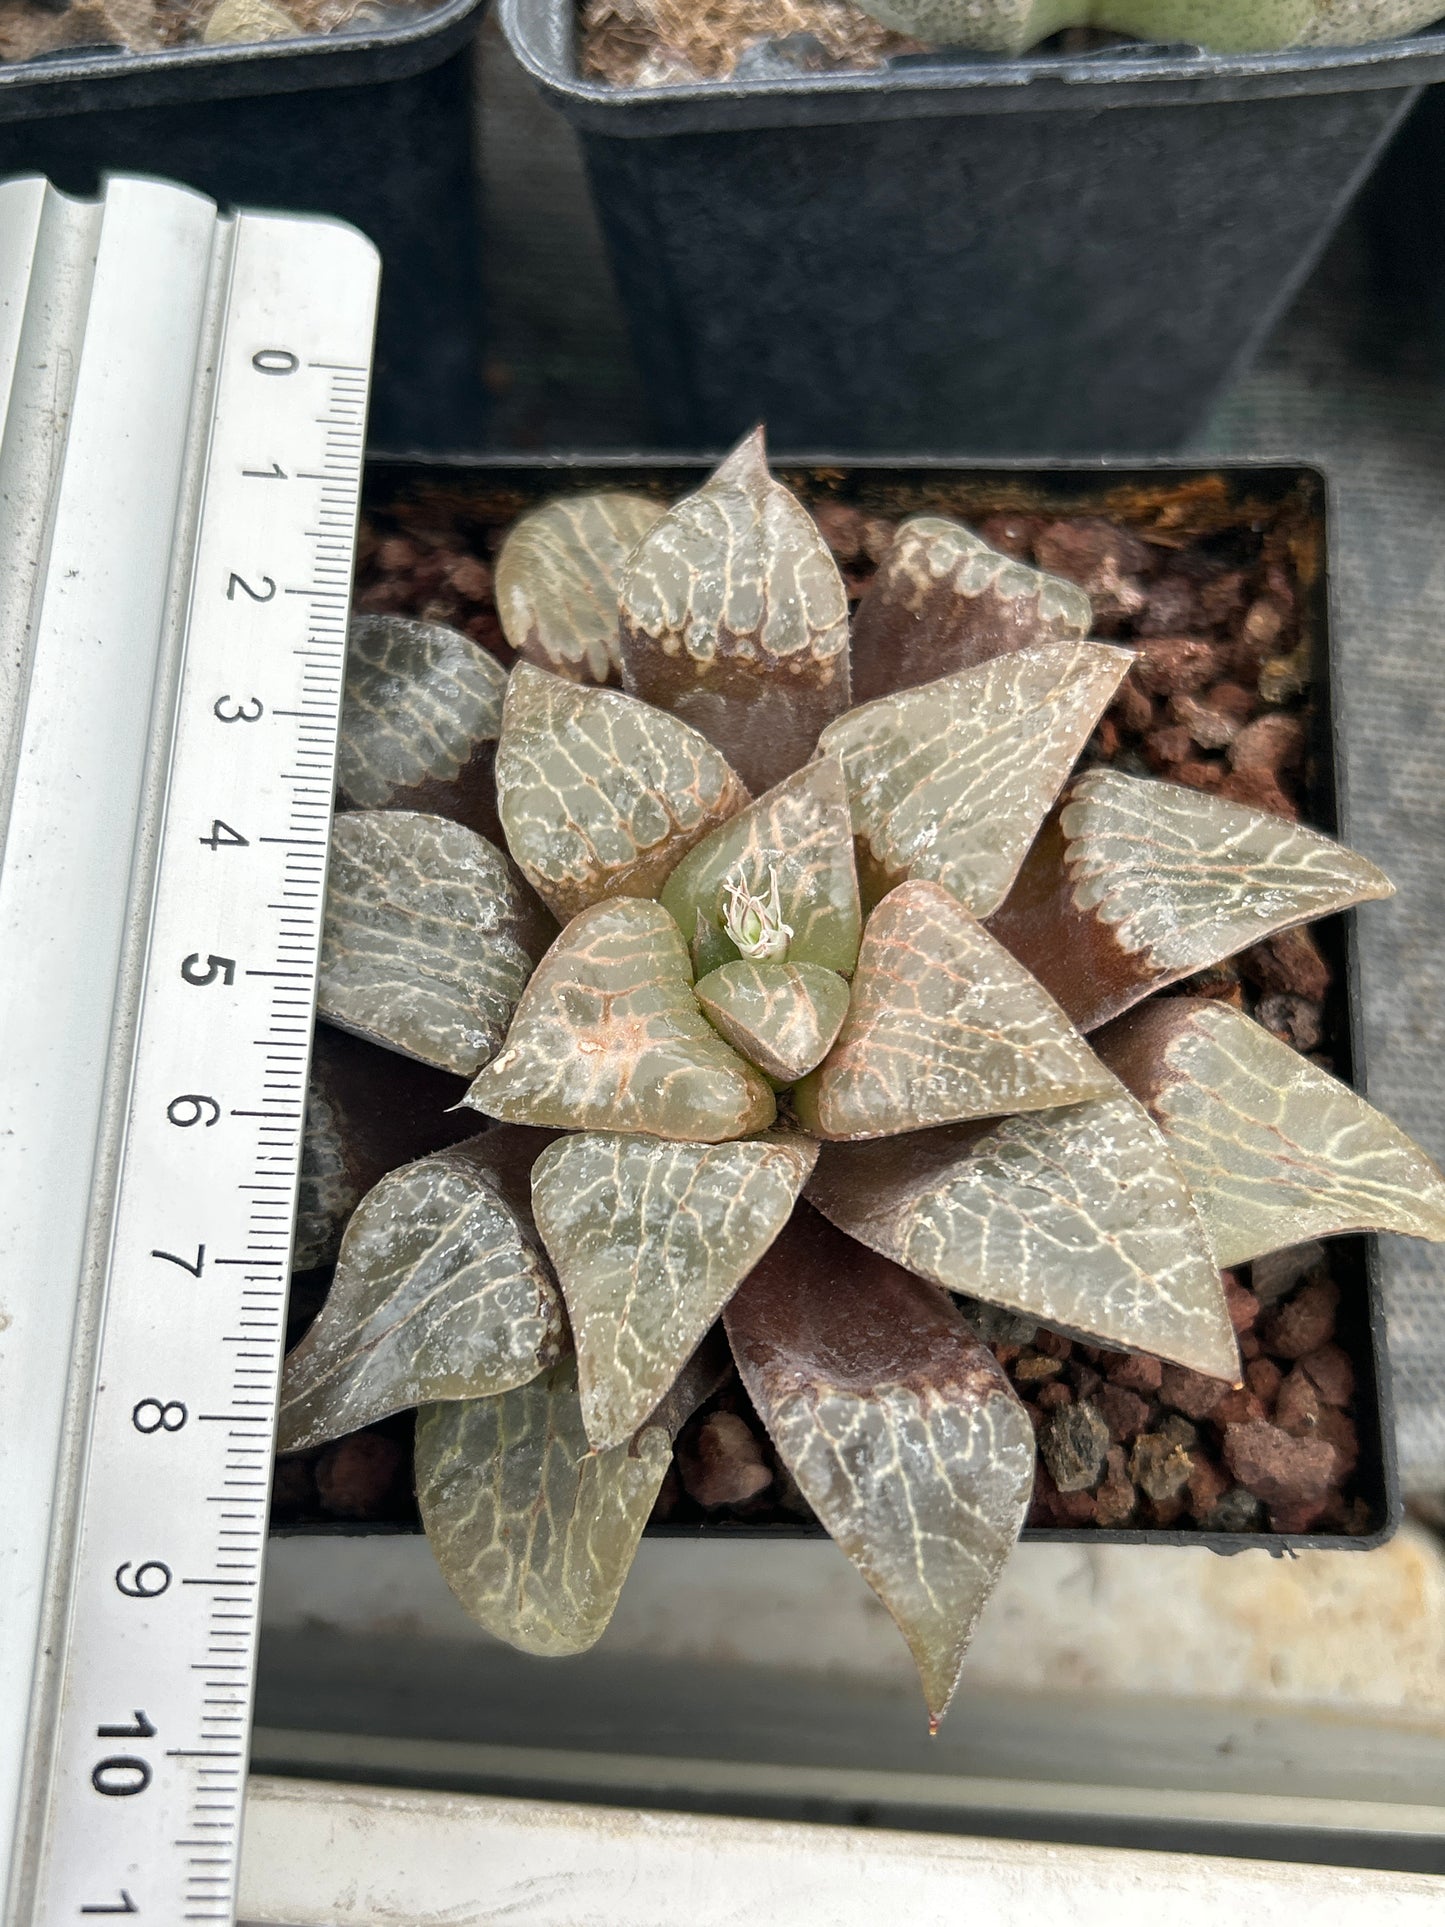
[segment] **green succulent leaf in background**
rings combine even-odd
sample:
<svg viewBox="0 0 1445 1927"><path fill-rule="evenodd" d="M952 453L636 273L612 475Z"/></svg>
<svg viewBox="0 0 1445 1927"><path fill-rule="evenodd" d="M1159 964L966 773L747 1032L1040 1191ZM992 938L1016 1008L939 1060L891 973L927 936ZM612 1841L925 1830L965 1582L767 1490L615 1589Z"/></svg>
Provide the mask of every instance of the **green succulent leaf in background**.
<svg viewBox="0 0 1445 1927"><path fill-rule="evenodd" d="M1375 1226L1445 1240L1445 1182L1412 1143L1356 1095L1235 1010L1157 992L1271 934L1390 891L1376 867L1312 830L1178 785L1075 766L1132 657L1091 637L1088 598L937 515L903 522L860 603L852 668L842 585L815 523L767 469L759 433L673 509L618 495L574 498L528 515L503 546L503 616L522 659L502 701L494 778L508 857L470 830L403 808L338 817L321 1014L471 1080L464 1102L493 1128L387 1176L355 1208L328 1303L288 1364L283 1442L333 1437L374 1414L418 1406L416 1473L422 1517L450 1586L480 1624L530 1653L579 1652L604 1631L683 1424L733 1359L790 1480L893 1615L914 1654L933 1721L953 1694L973 1627L1027 1514L1035 1457L1030 1417L970 1321L1018 1316L1100 1347L1145 1353L1233 1387L1242 1369L1219 1268L1336 1231ZM357 689L411 661L421 688L396 700L397 716L430 717L448 648L361 631ZM356 730L380 740L371 703Z"/></svg>

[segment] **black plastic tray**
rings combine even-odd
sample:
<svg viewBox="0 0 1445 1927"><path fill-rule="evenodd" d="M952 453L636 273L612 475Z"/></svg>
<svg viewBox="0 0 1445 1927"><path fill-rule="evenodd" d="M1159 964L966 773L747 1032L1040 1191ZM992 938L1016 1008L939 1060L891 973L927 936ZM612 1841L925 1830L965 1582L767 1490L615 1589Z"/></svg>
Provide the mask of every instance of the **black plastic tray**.
<svg viewBox="0 0 1445 1927"><path fill-rule="evenodd" d="M500 20L517 59L578 129L660 442L681 448L727 443L761 418L787 446L966 451L972 455L1151 454L1182 445L1285 308L1419 88L1445 76L1445 28L1370 47L1227 56L1139 45L1084 57L919 56L876 73L765 76L655 88L613 88L579 74L575 0L501 0Z"/></svg>
<svg viewBox="0 0 1445 1927"><path fill-rule="evenodd" d="M1105 512L1112 493L1221 476L1235 498L1277 502L1300 495L1318 520L1324 565L1304 607L1314 657L1311 821L1347 838L1330 631L1328 482L1320 470L1300 464L1242 463L1190 467L1171 463L977 467L949 461L773 456L774 471L807 497L861 502L893 515L929 510L979 516L1000 508L1036 508L1061 514ZM1390 1538L1402 1517L1377 1240L1359 1236L1331 1240L1332 1272L1341 1289L1339 1337L1355 1363L1360 1462L1353 1484L1370 1506L1371 1524L1364 1534L1221 1534L1173 1529L1027 1528L1025 1540L1205 1547L1223 1555L1256 1548L1281 1556L1304 1548L1370 1550ZM715 458L662 461L650 456L415 461L381 458L367 464L362 510L385 508L417 492L501 499L510 515L553 493L652 483L675 497L698 485L715 464ZM1353 913L1314 927L1336 973L1333 1049L1339 1075L1363 1089L1362 1025ZM818 1537L821 1527L709 1522L648 1528L656 1537ZM387 1532L398 1527L338 1522L281 1528L287 1536Z"/></svg>

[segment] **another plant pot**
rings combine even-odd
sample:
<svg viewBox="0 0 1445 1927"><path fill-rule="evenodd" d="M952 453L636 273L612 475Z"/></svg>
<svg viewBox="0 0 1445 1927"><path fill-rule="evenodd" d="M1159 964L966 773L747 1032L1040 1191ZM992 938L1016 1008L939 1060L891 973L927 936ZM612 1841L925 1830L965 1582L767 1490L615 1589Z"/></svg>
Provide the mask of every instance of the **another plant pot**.
<svg viewBox="0 0 1445 1927"><path fill-rule="evenodd" d="M378 245L383 261L370 431L374 439L397 450L475 446L485 431L479 226L472 152L473 96L470 41L479 18L479 0L447 0L436 10L375 30L237 47L175 48L159 54L81 54L0 69L0 176L39 172L65 192L90 197L110 171L160 175L192 186L224 205L325 213L355 224Z"/></svg>
<svg viewBox="0 0 1445 1927"><path fill-rule="evenodd" d="M580 76L574 0L502 0L501 22L518 60L578 129L659 434L672 446L725 445L761 418L784 447L965 449L979 455L1120 453L1178 448L1271 329L1421 85L1445 74L1445 29L1367 48L1221 57L1139 45L1087 57L916 57L881 72L754 77L656 88L616 88Z"/></svg>
<svg viewBox="0 0 1445 1927"><path fill-rule="evenodd" d="M1175 467L982 470L942 462L774 462L778 476L820 514L826 505L891 520L919 512L947 513L975 523L990 515L1042 515L1048 519L1096 515L1182 543L1213 514L1233 527L1280 531L1275 553L1288 555L1294 586L1312 734L1302 805L1310 822L1341 833L1329 647L1325 484L1315 470L1266 464L1205 471ZM546 496L623 486L673 500L706 478L706 464L645 458L567 459L454 463L379 461L368 470L364 507L373 529L362 558L361 595L405 574L407 586L381 596L385 606L451 619L506 657L490 598L490 543L516 516ZM1326 1246L1341 1299L1336 1337L1354 1365L1360 1456L1349 1494L1360 1502L1348 1528L1304 1533L1133 1527L1034 1530L1029 1537L1211 1546L1215 1549L1372 1546L1389 1536L1399 1516L1382 1307L1373 1240L1352 1236ZM405 1413L374 1427L343 1469L348 1442L283 1462L275 1510L284 1530L416 1530L408 1480L411 1420ZM1360 1080L1358 997L1350 917L1338 917L1316 928L1335 975L1323 1041L1340 1076ZM662 1532L793 1535L811 1530L785 1514L703 1518L693 1506L693 1523L662 1524ZM296 1313L318 1304L324 1277L313 1276L297 1296ZM336 1504L318 1505L317 1472L343 1488ZM390 1480L384 1504L360 1505L357 1496ZM388 559L405 549L416 564Z"/></svg>

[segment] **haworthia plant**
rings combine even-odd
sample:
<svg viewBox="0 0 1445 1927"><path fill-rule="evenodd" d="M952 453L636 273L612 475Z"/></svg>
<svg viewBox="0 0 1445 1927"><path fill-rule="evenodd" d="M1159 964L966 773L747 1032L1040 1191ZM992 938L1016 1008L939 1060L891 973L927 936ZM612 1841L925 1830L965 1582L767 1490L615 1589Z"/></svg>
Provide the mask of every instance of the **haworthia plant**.
<svg viewBox="0 0 1445 1927"><path fill-rule="evenodd" d="M1235 1383L1242 1369L1218 1268L1327 1232L1375 1226L1445 1240L1445 1184L1416 1146L1340 1085L1235 1010L1151 993L1291 925L1389 892L1375 867L1313 831L1196 791L1099 770L1069 777L1128 660L1089 636L1088 599L936 517L905 524L859 614L859 686L876 699L852 710L841 583L803 506L770 478L754 438L700 490L648 524L624 561L630 511L593 500L536 516L505 550L515 641L565 673L520 662L504 702L495 778L509 855L567 926L549 941L532 895L502 852L454 823L394 808L338 818L322 980L322 1013L391 1047L471 1076L466 1105L504 1123L390 1176L354 1208L328 1305L288 1366L285 1437L294 1444L416 1405L418 1499L447 1581L481 1624L531 1653L581 1651L606 1625L684 1421L720 1384L729 1348L788 1475L900 1623L936 1720L951 1696L973 1626L1025 1514L1034 1462L1031 1423L953 1298L982 1326L1061 1332ZM359 1128L321 1118L310 1195L327 1238L353 1203ZM385 655L403 684L396 715L429 716L442 657L428 645ZM612 636L631 696L569 679L608 671ZM379 673L362 640L356 688Z"/></svg>
<svg viewBox="0 0 1445 1927"><path fill-rule="evenodd" d="M609 491L548 502L520 519L510 531L497 558L495 580L497 609L505 636L513 648L542 667L575 681L601 684L618 678L621 666L618 644L618 590L628 557L666 509L648 497L621 491Z"/></svg>
<svg viewBox="0 0 1445 1927"><path fill-rule="evenodd" d="M864 11L891 28L927 41L996 53L1025 53L1048 36L1069 27L1094 26L1164 43L1193 43L1219 53L1358 44L1404 35L1445 16L1441 0L858 0Z"/></svg>

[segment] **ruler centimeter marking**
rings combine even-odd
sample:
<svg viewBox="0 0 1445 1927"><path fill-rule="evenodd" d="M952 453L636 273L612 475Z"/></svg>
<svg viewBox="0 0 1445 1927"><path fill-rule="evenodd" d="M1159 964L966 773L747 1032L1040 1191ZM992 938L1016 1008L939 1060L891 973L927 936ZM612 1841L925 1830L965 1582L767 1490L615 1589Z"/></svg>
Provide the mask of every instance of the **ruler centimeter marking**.
<svg viewBox="0 0 1445 1927"><path fill-rule="evenodd" d="M48 1764L31 1789L30 1865L20 1890L38 1927L115 1915L149 1922L230 1921L234 1910L274 1425L318 959L377 274L374 252L360 236L335 224L243 215L217 233L228 255L170 761L77 1515L70 1523L69 1594Z"/></svg>

